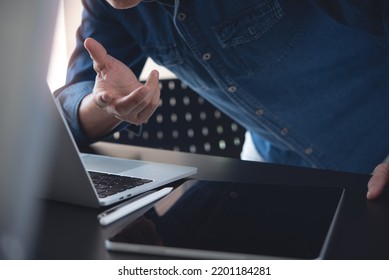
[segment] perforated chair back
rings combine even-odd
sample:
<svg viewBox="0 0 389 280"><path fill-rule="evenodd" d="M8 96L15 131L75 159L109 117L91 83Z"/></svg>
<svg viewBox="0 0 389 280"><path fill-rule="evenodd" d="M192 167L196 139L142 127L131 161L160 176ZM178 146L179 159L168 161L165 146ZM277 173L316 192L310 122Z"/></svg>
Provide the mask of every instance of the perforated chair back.
<svg viewBox="0 0 389 280"><path fill-rule="evenodd" d="M106 141L117 143L179 151L228 157L239 158L244 140L245 129L237 123L232 120L180 81L176 79L172 80L161 80L160 84L161 90L161 102L159 107L153 115L142 127L141 131L138 136L133 131L126 130L116 133Z"/></svg>

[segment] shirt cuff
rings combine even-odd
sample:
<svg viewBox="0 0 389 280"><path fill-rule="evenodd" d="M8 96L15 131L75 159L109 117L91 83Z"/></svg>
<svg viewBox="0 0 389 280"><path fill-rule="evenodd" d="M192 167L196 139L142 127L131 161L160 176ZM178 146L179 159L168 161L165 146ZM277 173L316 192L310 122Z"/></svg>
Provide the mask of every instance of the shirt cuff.
<svg viewBox="0 0 389 280"><path fill-rule="evenodd" d="M79 121L78 112L80 104L84 97L92 92L94 85L94 81L85 81L58 89L54 93L54 95L58 100L61 105L64 116L71 131L74 139L78 146L86 146L94 142L106 139L114 133L121 130L128 129L135 132L139 132L140 127L124 122L120 123L114 130L101 137L97 139L92 139L87 136L82 127Z"/></svg>

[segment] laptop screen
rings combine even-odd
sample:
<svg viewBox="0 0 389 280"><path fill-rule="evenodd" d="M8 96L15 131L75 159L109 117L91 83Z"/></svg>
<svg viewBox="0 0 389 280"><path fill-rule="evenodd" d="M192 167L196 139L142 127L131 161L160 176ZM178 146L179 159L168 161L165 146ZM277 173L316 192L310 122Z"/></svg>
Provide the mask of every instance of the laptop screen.
<svg viewBox="0 0 389 280"><path fill-rule="evenodd" d="M176 190L135 221L127 225L120 233L109 239L115 249L124 251L134 249L144 253L165 254L169 251L171 255L191 257L237 258L242 257L256 258L260 256L303 259L313 259L322 258L325 252L325 245L329 238L330 229L343 193L343 188L325 187L271 185L223 182L195 181L189 181ZM138 231L144 234L138 235Z"/></svg>

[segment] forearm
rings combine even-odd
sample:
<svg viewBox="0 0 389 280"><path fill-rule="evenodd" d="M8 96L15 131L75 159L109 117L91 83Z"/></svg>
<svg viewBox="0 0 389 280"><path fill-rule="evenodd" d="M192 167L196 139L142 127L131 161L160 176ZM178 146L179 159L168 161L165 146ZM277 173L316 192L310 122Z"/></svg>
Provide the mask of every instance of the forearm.
<svg viewBox="0 0 389 280"><path fill-rule="evenodd" d="M127 122L122 122L98 107L91 101L92 97L90 94L94 89L96 73L93 68L93 62L88 52L84 46L84 40L90 36L98 37L99 41L107 48L109 53L129 67L130 67L137 77L141 72L144 64L147 57L143 55L140 49L126 30L117 19L116 14L105 1L83 0L85 8L83 12L82 27L78 29L76 47L70 60L68 69L66 86L56 91L55 95L58 99L63 109L64 115L77 143L82 146L100 140L116 131L129 127L138 128L138 127Z"/></svg>
<svg viewBox="0 0 389 280"><path fill-rule="evenodd" d="M87 137L91 139L97 139L102 137L108 134L112 131L119 125L121 121L114 117L105 110L97 106L93 100L93 94L88 94L90 95L85 96L81 103L79 108L78 115L79 121L82 128Z"/></svg>

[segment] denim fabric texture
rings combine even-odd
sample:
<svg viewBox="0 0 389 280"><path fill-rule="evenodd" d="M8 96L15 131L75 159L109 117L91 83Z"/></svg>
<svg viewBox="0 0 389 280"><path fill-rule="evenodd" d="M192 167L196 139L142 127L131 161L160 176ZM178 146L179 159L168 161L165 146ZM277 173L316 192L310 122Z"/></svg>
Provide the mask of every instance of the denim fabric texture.
<svg viewBox="0 0 389 280"><path fill-rule="evenodd" d="M258 0L185 0L145 2L130 10L115 10L104 0L82 0L85 6L82 25L77 34L77 46L70 62L66 86L55 92L66 110L66 115L77 141L85 145L97 139L86 139L78 123L77 109L82 98L91 91L95 75L89 55L82 46L85 38L92 37L101 42L111 55L126 63L136 74L140 73L147 57L168 68L190 87L250 131L258 153L268 162L354 172L368 173L389 154L389 93L389 73L387 1L358 1Z"/></svg>

